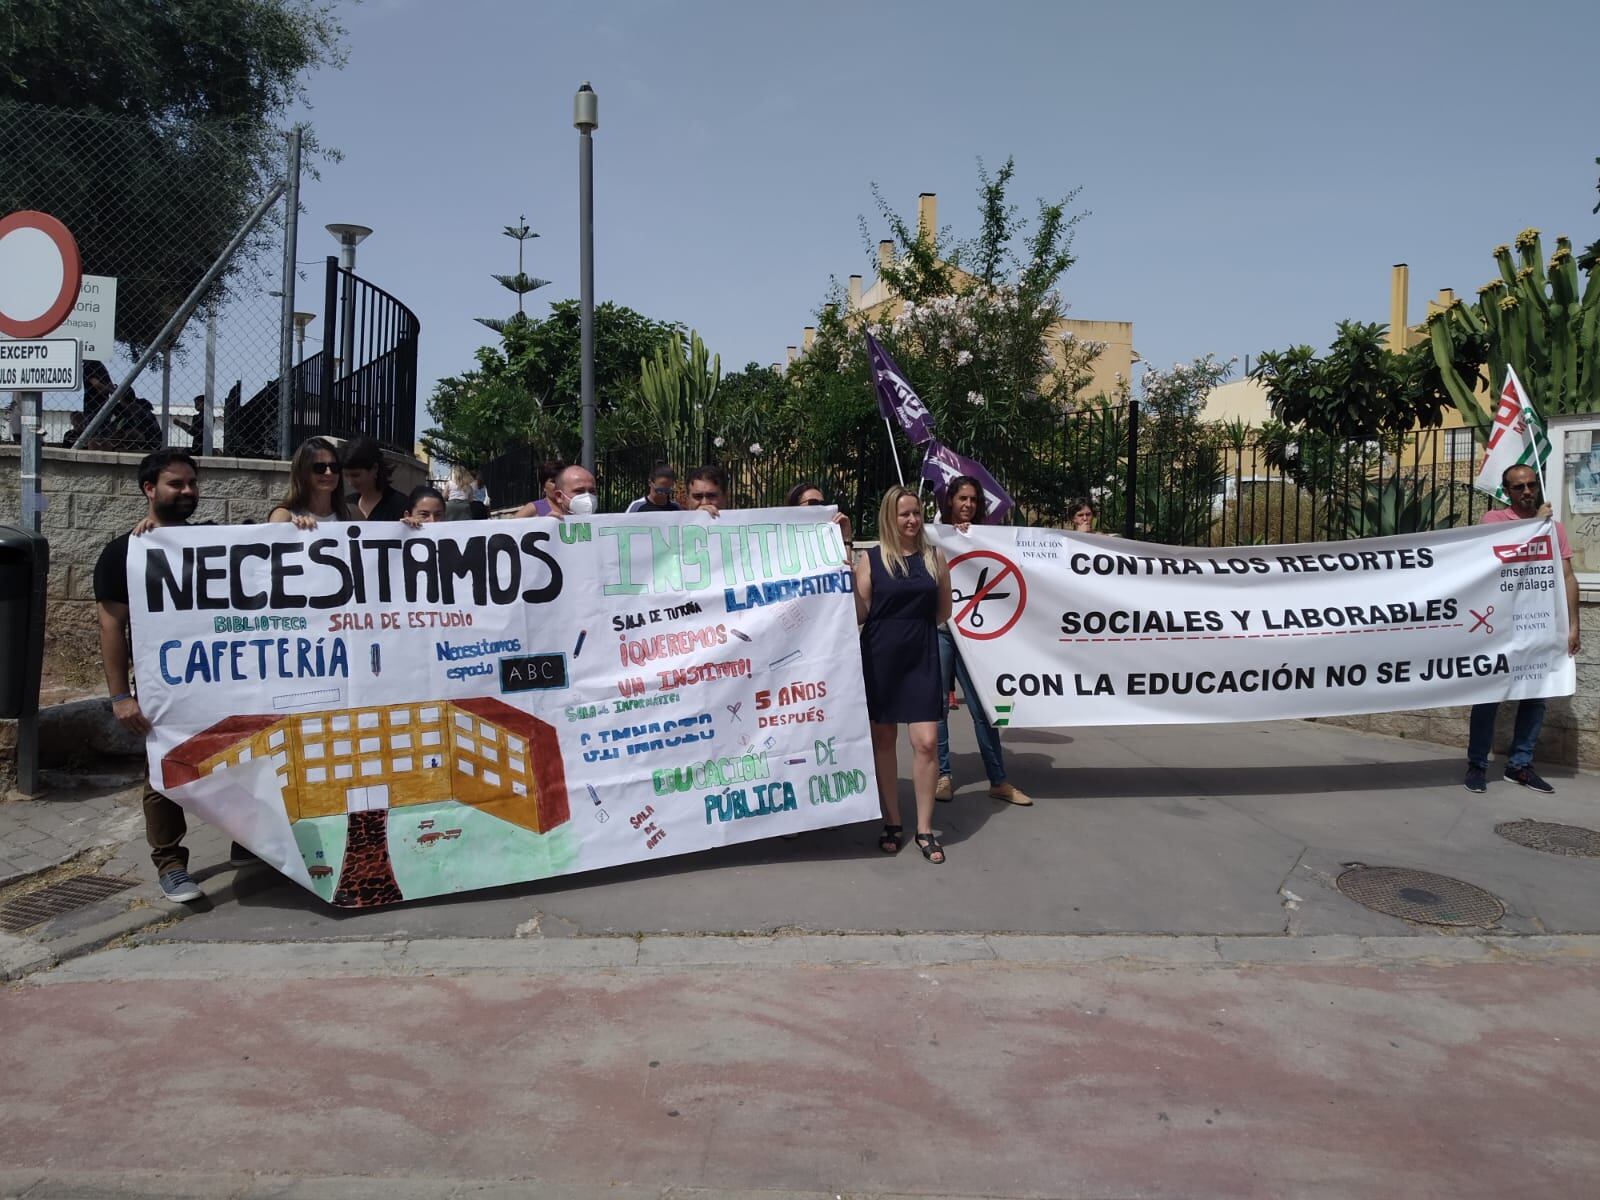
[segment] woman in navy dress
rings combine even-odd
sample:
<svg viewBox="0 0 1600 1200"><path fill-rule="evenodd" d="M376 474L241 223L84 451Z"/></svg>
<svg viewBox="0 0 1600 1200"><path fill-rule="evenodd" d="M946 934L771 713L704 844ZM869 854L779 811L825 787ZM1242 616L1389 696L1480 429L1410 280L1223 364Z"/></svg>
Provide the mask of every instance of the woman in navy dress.
<svg viewBox="0 0 1600 1200"><path fill-rule="evenodd" d="M912 776L916 805L916 841L925 858L938 865L946 856L932 829L937 763L937 733L942 707L937 627L949 619L951 608L949 574L943 555L925 538L922 502L916 493L902 486L889 489L879 506L879 545L856 557L855 590L867 704L884 828L878 844L883 853L896 854L903 843L898 791L897 740L899 724L907 725L913 752Z"/></svg>

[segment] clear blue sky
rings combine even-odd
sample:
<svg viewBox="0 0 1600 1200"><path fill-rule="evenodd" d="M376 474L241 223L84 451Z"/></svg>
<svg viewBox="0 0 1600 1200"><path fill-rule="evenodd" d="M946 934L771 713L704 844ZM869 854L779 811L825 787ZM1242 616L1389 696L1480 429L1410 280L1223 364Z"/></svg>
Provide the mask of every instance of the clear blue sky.
<svg viewBox="0 0 1600 1200"><path fill-rule="evenodd" d="M1409 262L1413 321L1441 285L1470 296L1491 274L1490 249L1530 224L1583 246L1600 235L1594 204L1600 137L1593 92L1600 3L1095 4L955 3L628 3L537 5L502 0L371 0L340 9L350 34L348 67L310 78L311 121L346 157L305 188L301 260L331 251L323 223L352 220L377 230L360 250L360 272L412 305L422 321L422 385L470 366L473 349L493 336L471 318L509 313L515 302L488 275L515 270L515 245L498 232L523 212L538 232L525 269L554 283L532 297L532 314L578 291L575 88L587 78L601 97L596 157L596 296L696 327L725 367L779 361L823 298L831 275L872 274L857 217L882 236L869 190L872 182L909 218L920 190L939 193L941 221L963 238L975 230L976 161L1017 160L1014 196L1027 208L1082 185L1078 261L1063 282L1074 317L1133 321L1136 348L1151 362L1251 354L1301 341L1325 346L1340 318L1386 321L1390 264Z"/></svg>

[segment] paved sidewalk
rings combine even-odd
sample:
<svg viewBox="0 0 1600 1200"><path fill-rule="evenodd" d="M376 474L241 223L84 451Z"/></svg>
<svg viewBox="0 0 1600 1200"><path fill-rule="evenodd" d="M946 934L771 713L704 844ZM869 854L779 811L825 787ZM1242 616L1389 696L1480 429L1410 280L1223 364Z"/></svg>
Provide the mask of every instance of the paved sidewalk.
<svg viewBox="0 0 1600 1200"><path fill-rule="evenodd" d="M932 1196L1039 1197L1587 1197L1600 1166L1600 938L849 938L794 936L747 943L725 938L574 939L540 942L434 939L297 946L140 946L85 958L0 993L0 1076L8 1080L0 1194L43 1196L432 1197Z"/></svg>

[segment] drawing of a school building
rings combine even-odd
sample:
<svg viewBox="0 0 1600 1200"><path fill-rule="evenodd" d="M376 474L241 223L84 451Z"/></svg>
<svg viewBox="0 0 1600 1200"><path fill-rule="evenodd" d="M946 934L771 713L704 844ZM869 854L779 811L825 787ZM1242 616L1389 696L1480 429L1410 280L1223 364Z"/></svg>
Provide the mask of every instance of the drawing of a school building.
<svg viewBox="0 0 1600 1200"><path fill-rule="evenodd" d="M162 759L163 785L173 787L256 760L268 759L274 767L289 821L348 814L350 821L346 857L334 903L358 906L402 899L387 860L387 809L452 800L542 835L567 821L570 815L563 763L556 731L548 724L493 697L413 702L314 713L242 715L226 718L177 746Z"/></svg>

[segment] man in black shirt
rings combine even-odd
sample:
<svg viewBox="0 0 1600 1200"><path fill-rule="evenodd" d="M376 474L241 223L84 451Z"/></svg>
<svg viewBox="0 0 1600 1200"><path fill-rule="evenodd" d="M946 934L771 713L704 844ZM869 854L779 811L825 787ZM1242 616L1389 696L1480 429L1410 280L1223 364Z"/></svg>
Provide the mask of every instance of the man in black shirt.
<svg viewBox="0 0 1600 1200"><path fill-rule="evenodd" d="M127 730L143 738L152 728L130 686L131 647L127 563L130 534L126 532L110 542L99 557L94 574L94 592L98 608L101 652L114 715ZM193 902L203 895L187 871L188 850L180 844L187 830L182 807L152 787L147 778L143 801L146 836L164 896L173 901ZM196 461L185 450L167 449L147 455L139 464L139 484L148 501L147 524L154 526L186 525L199 500Z"/></svg>

